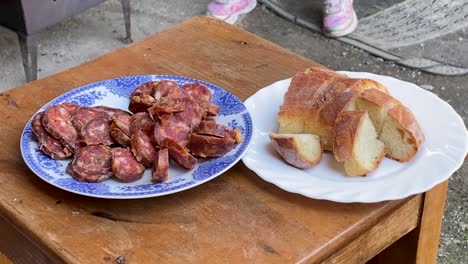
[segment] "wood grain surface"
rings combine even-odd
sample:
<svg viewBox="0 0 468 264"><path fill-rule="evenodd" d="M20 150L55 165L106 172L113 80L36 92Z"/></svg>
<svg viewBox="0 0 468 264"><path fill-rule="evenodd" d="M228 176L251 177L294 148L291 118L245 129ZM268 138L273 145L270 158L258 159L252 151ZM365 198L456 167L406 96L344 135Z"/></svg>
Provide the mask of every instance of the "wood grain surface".
<svg viewBox="0 0 468 264"><path fill-rule="evenodd" d="M422 196L418 195L402 200L369 204L343 204L311 199L284 191L262 180L240 162L227 172L207 183L186 191L158 198L135 200L107 200L84 197L63 191L44 182L33 174L24 163L19 150L19 139L26 122L42 105L59 95L83 84L119 76L143 74L166 74L181 75L208 81L227 89L243 100L261 88L316 64L311 61L233 26L205 17L196 17L138 43L133 44L80 66L0 94L0 145L0 220L0 236L8 235L13 247L0 242L0 250L17 263L113 263L119 258L131 263L282 263L300 262L314 263L338 257L348 263L358 263L375 255L414 227L420 216ZM366 258L360 259L347 258L357 246L351 241L361 241L358 249L366 252ZM394 224L411 219L401 227ZM19 256L18 250L32 253Z"/></svg>

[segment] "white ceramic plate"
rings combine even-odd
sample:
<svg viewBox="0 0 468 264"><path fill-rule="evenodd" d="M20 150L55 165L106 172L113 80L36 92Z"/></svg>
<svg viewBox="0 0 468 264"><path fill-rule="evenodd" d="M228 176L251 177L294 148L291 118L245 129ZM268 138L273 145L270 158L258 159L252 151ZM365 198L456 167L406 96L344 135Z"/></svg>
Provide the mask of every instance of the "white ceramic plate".
<svg viewBox="0 0 468 264"><path fill-rule="evenodd" d="M423 130L426 139L417 155L409 162L401 163L385 158L378 169L366 177L345 177L343 165L335 161L331 153L324 153L321 162L315 167L305 170L301 170L286 164L276 153L270 145L268 133L278 129L276 117L280 106L283 102L283 96L287 90L290 83L290 79L279 81L262 89L246 100L245 105L251 114L254 126L252 142L243 159L244 164L266 181L270 182L287 191L301 194L308 197L346 203L355 202L367 203L398 199L426 191L447 179L463 164L468 148L468 135L464 122L451 106L432 93L424 90L414 84L390 77L360 72L342 72L351 77L374 79L387 87L391 94L412 110Z"/></svg>
<svg viewBox="0 0 468 264"><path fill-rule="evenodd" d="M170 80L175 81L181 86L186 83L201 82L209 88L213 95L212 102L220 107L219 114L215 119L217 123L233 128L240 128L244 141L222 157L207 159L199 159L197 165L191 170L183 169L172 163L169 169L169 178L166 182L153 184L151 180L150 170L147 169L142 179L131 183L124 183L113 178L99 183L78 182L64 171L70 160L54 160L42 153L32 136L31 119L26 125L21 138L21 151L23 158L30 169L43 180L57 187L67 191L87 196L114 199L130 199L160 196L182 191L197 186L218 176L237 163L246 150L252 136L252 123L250 115L241 101L231 93L217 86L210 83L185 77L168 75L142 75L136 76L121 77L89 84L70 91L56 98L42 107L39 111L43 111L50 105L67 102L75 103L81 106L91 106L102 105L128 110L130 93L141 84L153 80Z"/></svg>

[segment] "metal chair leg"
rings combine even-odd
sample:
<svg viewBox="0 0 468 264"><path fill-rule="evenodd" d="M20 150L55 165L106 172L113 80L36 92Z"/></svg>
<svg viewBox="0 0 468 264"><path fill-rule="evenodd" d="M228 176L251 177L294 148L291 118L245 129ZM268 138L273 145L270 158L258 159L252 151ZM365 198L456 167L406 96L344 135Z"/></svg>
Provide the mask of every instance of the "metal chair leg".
<svg viewBox="0 0 468 264"><path fill-rule="evenodd" d="M22 56L23 66L25 71L26 81L30 82L37 79L37 42L35 36L27 35L17 32L21 54Z"/></svg>
<svg viewBox="0 0 468 264"><path fill-rule="evenodd" d="M122 4L124 18L126 35L125 39L123 39L123 42L127 44L133 42L133 41L131 37L131 13L130 0L121 0L121 4Z"/></svg>

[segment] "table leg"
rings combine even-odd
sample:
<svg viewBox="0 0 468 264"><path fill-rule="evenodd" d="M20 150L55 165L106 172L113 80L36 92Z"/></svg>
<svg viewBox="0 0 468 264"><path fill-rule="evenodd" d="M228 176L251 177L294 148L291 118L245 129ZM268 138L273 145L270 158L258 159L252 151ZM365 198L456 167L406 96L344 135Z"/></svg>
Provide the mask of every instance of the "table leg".
<svg viewBox="0 0 468 264"><path fill-rule="evenodd" d="M398 263L436 264L436 262L443 216L448 186L448 181L445 181L429 191L425 193L422 213L419 226L382 252L375 258L368 262L373 264Z"/></svg>

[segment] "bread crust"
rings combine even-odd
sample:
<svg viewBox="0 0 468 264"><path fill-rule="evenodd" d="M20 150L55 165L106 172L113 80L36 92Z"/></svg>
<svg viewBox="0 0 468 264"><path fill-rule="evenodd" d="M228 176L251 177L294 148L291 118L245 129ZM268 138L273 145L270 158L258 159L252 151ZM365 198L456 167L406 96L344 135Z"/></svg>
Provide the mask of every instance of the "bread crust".
<svg viewBox="0 0 468 264"><path fill-rule="evenodd" d="M357 139L357 135L358 131L361 126L366 114L366 111L345 111L340 114L336 120L335 128L333 138L333 151L335 158L338 162L343 162L352 159L353 151L353 147Z"/></svg>
<svg viewBox="0 0 468 264"><path fill-rule="evenodd" d="M301 146L298 141L295 137L302 134L280 134L270 133L269 135L272 145L278 154L289 164L301 169L305 169L310 168L314 166L320 162L322 155L322 151L320 145L316 156L311 159L306 157L305 152L310 150L306 149L305 146ZM319 139L314 137L310 137L313 140L319 141Z"/></svg>
<svg viewBox="0 0 468 264"><path fill-rule="evenodd" d="M406 107L401 104L397 104L388 111L388 115L403 128L412 139L405 143L412 145L415 150L406 157L401 157L399 158L388 155L388 157L396 160L401 162L405 162L411 160L416 154L420 148L425 139L425 137L413 113Z"/></svg>

